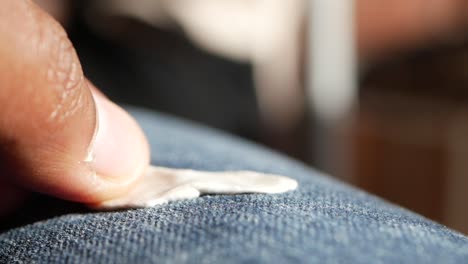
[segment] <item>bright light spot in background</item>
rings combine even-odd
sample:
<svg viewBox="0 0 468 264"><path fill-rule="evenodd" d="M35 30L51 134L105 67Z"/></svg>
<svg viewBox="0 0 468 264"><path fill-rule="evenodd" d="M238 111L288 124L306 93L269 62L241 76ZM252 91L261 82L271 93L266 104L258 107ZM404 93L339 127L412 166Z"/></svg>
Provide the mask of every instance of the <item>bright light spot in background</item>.
<svg viewBox="0 0 468 264"><path fill-rule="evenodd" d="M356 64L356 56L354 34L354 1L350 0L311 0L310 5L311 21L309 24L309 42L310 40L308 77L309 84L308 91L312 108L316 116L320 119L326 121L340 120L348 114L356 100L357 95Z"/></svg>

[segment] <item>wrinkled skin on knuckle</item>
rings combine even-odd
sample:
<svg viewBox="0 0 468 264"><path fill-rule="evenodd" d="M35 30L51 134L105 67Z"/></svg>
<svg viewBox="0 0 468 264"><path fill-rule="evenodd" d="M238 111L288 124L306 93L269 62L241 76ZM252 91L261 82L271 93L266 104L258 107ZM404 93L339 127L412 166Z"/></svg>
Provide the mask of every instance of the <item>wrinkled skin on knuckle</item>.
<svg viewBox="0 0 468 264"><path fill-rule="evenodd" d="M52 122L63 122L69 117L73 115L84 106L83 92L86 88L85 80L79 60L74 48L66 33L59 23L50 17L38 12L33 18L37 21L33 39L32 37L33 47L37 47L37 52L40 56L41 64L45 66L40 71L40 78L44 80L44 85L49 88L54 96L51 100L51 107L48 119Z"/></svg>
<svg viewBox="0 0 468 264"><path fill-rule="evenodd" d="M7 88L0 92L0 99L8 102L9 109L18 110L25 99L29 97L30 109L25 109L20 113L34 115L39 119L49 119L51 124L40 124L44 125L52 125L57 122L62 122L79 111L86 103L84 91L87 89L81 66L73 46L61 25L29 0L18 1L14 0L6 0L5 7L10 8L10 12L0 10L0 55L6 64L0 66L3 71L0 74L0 84ZM18 117L18 112L13 113Z"/></svg>
<svg viewBox="0 0 468 264"><path fill-rule="evenodd" d="M40 62L45 66L40 73L40 78L43 82L50 95L48 99L48 110L41 117L47 132L46 139L41 147L44 156L57 157L62 157L55 163L60 163L67 159L71 162L78 157L82 156L84 158L87 154L87 147L93 136L95 131L94 127L96 126L94 102L86 83L80 63L74 48L63 28L55 21L49 17L40 17L48 21L40 23L44 25L38 29L38 51L44 61ZM78 131L81 131L81 138L77 137L69 137ZM54 168L53 164L55 161L51 159L51 168ZM54 171L65 171L59 169Z"/></svg>
<svg viewBox="0 0 468 264"><path fill-rule="evenodd" d="M65 177L72 171L78 174L90 172L78 163L87 156L88 148L96 128L96 111L93 99L84 76L76 53L63 28L53 19L28 0L5 0L5 7L10 8L8 12L0 7L0 59L0 111L0 170L0 175L13 174L22 178L29 178L33 175L47 177L51 175L61 175Z"/></svg>

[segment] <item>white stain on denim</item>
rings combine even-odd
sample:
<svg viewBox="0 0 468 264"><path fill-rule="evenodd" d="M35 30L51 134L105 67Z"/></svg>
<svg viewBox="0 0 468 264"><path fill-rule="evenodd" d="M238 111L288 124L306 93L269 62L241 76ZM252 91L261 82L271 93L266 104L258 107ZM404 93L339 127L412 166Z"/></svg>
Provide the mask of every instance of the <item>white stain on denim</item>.
<svg viewBox="0 0 468 264"><path fill-rule="evenodd" d="M203 194L230 194L253 193L273 194L282 193L296 189L298 185L296 181L287 177L256 172L249 171L217 172L200 171L150 166L131 191L122 196L93 206L97 209L110 209L151 207L173 201L196 198Z"/></svg>

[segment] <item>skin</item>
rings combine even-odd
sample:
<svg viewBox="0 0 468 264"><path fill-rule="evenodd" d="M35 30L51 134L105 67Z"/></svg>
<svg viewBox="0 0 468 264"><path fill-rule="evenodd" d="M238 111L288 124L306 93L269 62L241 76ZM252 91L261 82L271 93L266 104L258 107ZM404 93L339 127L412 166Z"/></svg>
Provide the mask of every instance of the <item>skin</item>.
<svg viewBox="0 0 468 264"><path fill-rule="evenodd" d="M30 0L1 0L0 17L0 192L0 215L8 213L18 205L30 190L77 202L96 204L122 196L129 191L149 162L149 147L144 135L134 120L124 111L101 94L84 76L74 49L65 32L58 22ZM358 0L358 35L359 47L363 55L381 54L394 50L411 48L442 38L466 25L464 0L394 0L390 1ZM49 1L43 0L49 4L43 6L55 7ZM57 14L60 18L60 10L54 9Z"/></svg>
<svg viewBox="0 0 468 264"><path fill-rule="evenodd" d="M136 123L127 113L104 97L84 76L74 48L60 24L32 2L27 0L2 0L0 12L0 120L0 192L2 196L0 207L5 214L20 202L26 190L36 191L73 201L85 203L96 203L119 196L128 191L132 184L149 163L149 149L144 135Z"/></svg>

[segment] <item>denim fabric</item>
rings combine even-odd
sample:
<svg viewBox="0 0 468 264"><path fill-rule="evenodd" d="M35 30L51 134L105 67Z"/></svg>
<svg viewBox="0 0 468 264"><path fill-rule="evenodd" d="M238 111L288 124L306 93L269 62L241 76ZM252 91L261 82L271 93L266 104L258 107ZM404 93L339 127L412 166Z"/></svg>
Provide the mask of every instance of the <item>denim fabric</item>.
<svg viewBox="0 0 468 264"><path fill-rule="evenodd" d="M468 238L433 222L360 191L335 181L299 163L250 143L195 125L135 109L133 112L150 138L154 164L166 166L211 170L254 170L282 174L296 178L300 184L297 191L279 195L251 195L205 196L192 200L176 202L152 208L111 212L77 213L60 216L10 230L0 234L0 262L34 262L41 263L60 262L83 263L329 263L468 263Z"/></svg>

